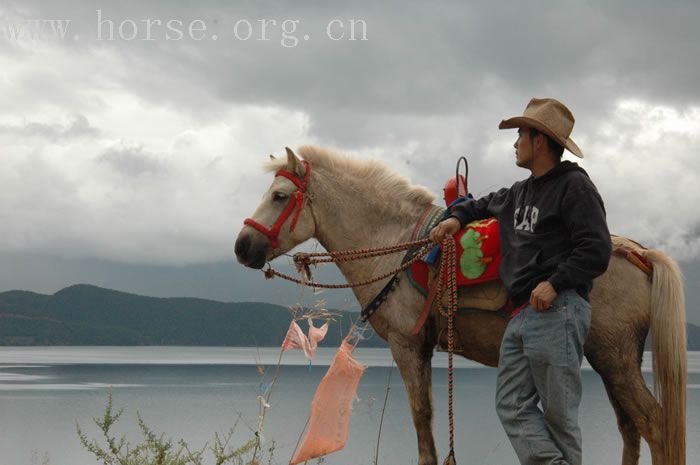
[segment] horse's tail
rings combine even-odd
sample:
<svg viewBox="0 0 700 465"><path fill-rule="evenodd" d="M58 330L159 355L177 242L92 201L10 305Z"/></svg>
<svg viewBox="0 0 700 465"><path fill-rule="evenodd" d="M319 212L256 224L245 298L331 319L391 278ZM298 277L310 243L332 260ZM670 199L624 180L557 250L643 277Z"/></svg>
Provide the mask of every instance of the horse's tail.
<svg viewBox="0 0 700 465"><path fill-rule="evenodd" d="M686 461L686 426L687 342L685 304L682 274L676 262L665 254L657 250L646 250L643 255L653 263L651 302L651 342L653 357L653 373L655 394L661 405L662 417L662 441L664 453L664 465L684 465Z"/></svg>

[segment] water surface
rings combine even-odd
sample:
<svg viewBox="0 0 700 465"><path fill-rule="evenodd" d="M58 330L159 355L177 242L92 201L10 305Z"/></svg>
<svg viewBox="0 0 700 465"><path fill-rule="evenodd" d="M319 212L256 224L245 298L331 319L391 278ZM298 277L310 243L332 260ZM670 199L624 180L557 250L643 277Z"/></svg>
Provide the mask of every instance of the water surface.
<svg viewBox="0 0 700 465"><path fill-rule="evenodd" d="M214 432L226 432L241 416L235 440L242 444L256 427L261 380L258 366L265 366L268 373L264 382L269 382L279 357L279 349L175 347L38 347L22 348L2 347L0 353L0 465L42 464L61 465L95 465L94 457L80 447L75 430L76 421L93 437L99 437L91 419L101 414L110 388L116 406L125 408L124 416L117 425L117 431L136 443L141 439L135 416L138 410L151 428L177 438L183 437L196 449L213 439ZM403 384L387 350L357 348L356 358L369 367L361 381L351 423L350 437L344 450L326 457L326 464L373 464L383 400L389 385L389 398L383 425L378 464L392 465L417 463L415 436ZM456 357L455 391L457 458L461 465L517 465L517 461L497 418L493 405L496 370ZM286 352L282 358L282 367L272 393L271 406L265 424L265 439L275 441L274 463L287 464L304 426L313 394L335 351L321 348L311 367L300 352ZM584 394L581 410L581 425L584 438L584 464L620 463L621 442L613 413L598 375L588 368L584 372ZM688 457L698 457L700 451L700 352L689 355ZM436 439L441 458L447 450L446 375L446 355L440 352L435 358L433 375ZM651 464L648 452L644 446L641 464ZM649 357L647 353L644 368L649 383Z"/></svg>

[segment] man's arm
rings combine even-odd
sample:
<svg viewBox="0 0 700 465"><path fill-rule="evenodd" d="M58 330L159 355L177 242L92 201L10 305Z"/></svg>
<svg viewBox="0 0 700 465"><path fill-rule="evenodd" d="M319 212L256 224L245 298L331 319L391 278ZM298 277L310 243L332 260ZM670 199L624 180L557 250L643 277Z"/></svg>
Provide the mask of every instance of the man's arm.
<svg viewBox="0 0 700 465"><path fill-rule="evenodd" d="M462 229L467 224L473 221L489 218L495 216L494 208L501 205L507 197L510 190L509 188L503 188L498 191L489 194L476 200L469 200L456 204L451 210L450 217L456 218L459 222Z"/></svg>
<svg viewBox="0 0 700 465"><path fill-rule="evenodd" d="M562 201L563 221L569 232L572 245L572 252L566 260L559 264L555 272L547 280L557 293L565 289L576 288L604 273L608 266L612 251L612 245L606 221L606 215L602 200L592 185L584 184L580 188L569 190Z"/></svg>
<svg viewBox="0 0 700 465"><path fill-rule="evenodd" d="M496 192L491 193L477 200L467 200L454 205L451 209L449 217L442 221L431 230L430 235L431 242L440 243L447 235L454 235L470 222L481 219L485 219L494 216L493 209L496 205L501 205L506 199L509 192L509 188L504 188Z"/></svg>

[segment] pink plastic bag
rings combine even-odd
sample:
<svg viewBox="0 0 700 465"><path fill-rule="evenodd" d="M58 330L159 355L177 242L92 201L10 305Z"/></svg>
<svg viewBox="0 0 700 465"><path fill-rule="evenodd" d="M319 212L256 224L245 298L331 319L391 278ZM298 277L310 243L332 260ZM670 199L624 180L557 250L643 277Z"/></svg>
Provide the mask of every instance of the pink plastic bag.
<svg viewBox="0 0 700 465"><path fill-rule="evenodd" d="M320 328L313 327L313 322L309 317L308 321L309 327L309 336L304 335L303 331L294 320L291 323L282 345L282 351L293 349L302 349L309 360L313 360L318 343L325 337L328 329L328 323L323 324Z"/></svg>
<svg viewBox="0 0 700 465"><path fill-rule="evenodd" d="M290 465L294 465L307 460L328 454L342 449L347 439L352 406L360 379L366 367L357 362L352 356L353 346L344 341L341 345L330 367L318 387L311 405L311 413L307 432L301 445L290 462Z"/></svg>

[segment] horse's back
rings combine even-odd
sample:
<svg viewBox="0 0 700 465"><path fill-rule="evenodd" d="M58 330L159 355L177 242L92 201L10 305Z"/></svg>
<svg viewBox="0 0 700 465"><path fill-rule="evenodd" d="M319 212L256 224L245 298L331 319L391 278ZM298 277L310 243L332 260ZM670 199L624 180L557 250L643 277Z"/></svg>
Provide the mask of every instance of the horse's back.
<svg viewBox="0 0 700 465"><path fill-rule="evenodd" d="M591 327L585 347L587 357L594 366L600 357L598 354L604 353L608 355L626 353L627 349L633 347L634 358L640 358L643 346L650 324L650 310L651 280L648 274L625 258L614 254L605 273L594 280L590 298L592 309L592 318ZM642 249L636 242L620 237L613 237L614 246L625 246L634 249Z"/></svg>

